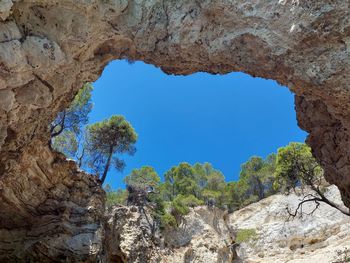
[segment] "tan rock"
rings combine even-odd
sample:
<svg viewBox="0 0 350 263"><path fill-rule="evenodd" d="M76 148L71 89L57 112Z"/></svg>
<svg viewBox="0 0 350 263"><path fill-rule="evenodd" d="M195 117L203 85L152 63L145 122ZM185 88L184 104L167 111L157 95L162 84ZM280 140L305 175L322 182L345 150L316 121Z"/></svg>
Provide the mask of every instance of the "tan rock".
<svg viewBox="0 0 350 263"><path fill-rule="evenodd" d="M13 5L13 2L10 0L1 0L0 3L0 19L2 20L6 20L10 14L12 5Z"/></svg>
<svg viewBox="0 0 350 263"><path fill-rule="evenodd" d="M40 72L40 75L44 75L48 68L53 71L58 67L63 64L65 60L65 56L58 45L55 42L45 38L33 36L28 36L25 40L23 44L23 49L26 54L28 61L29 65L33 67L35 72Z"/></svg>
<svg viewBox="0 0 350 263"><path fill-rule="evenodd" d="M9 21L9 22L0 24L0 33L1 31L0 38L0 42L5 42L15 40L20 40L22 36L15 22L13 21Z"/></svg>
<svg viewBox="0 0 350 263"><path fill-rule="evenodd" d="M145 213L137 207L118 206L113 208L108 217L108 223L106 243L107 247L107 262L127 262L131 263L156 262L166 262L170 263L191 262L203 263L212 262L232 262L234 256L234 252L231 248L232 238L226 220L228 214L218 209L209 209L205 207L199 207L192 209L188 215L184 217L184 222L178 228L164 231L158 231L152 236L152 226L153 221L152 216L147 209Z"/></svg>
<svg viewBox="0 0 350 263"><path fill-rule="evenodd" d="M18 103L26 105L34 105L38 107L45 107L49 106L51 101L52 101L52 95L50 89L50 84L46 85L42 81L38 80L36 80L36 81L29 85L19 88L16 89L16 98L18 102Z"/></svg>
<svg viewBox="0 0 350 263"><path fill-rule="evenodd" d="M12 90L7 89L5 90L0 90L0 106L3 110L8 111L10 111L15 101L15 97L13 92L12 91Z"/></svg>
<svg viewBox="0 0 350 263"><path fill-rule="evenodd" d="M0 141L0 186L6 190L0 191L0 229L16 229L20 226L35 232L39 231L36 222L41 222L42 218L59 222L30 240L28 232L18 230L13 237L18 241L6 240L12 236L7 232L0 246L0 252L5 246L8 263L24 257L37 257L35 261L45 262L34 251L47 251L43 243L54 244L57 252L50 250L50 257L64 256L69 262L83 259L71 251L78 247L74 233L84 231L84 225L68 223L76 232L68 231L59 219L71 209L68 201L77 202L81 208L94 207L85 198L103 199L98 186L85 188L86 196L79 190L75 195L73 189L59 208L56 204L62 200L50 200L51 182L73 185L79 189L88 180L93 180L87 175L71 178L77 169L47 147L49 139L48 125L62 108L67 107L77 91L85 82L96 80L109 60L125 58L139 60L158 66L165 72L173 74L189 74L200 71L218 74L240 71L256 76L275 80L291 89L296 95L296 111L299 125L310 134L307 142L325 170L325 179L338 186L345 204L350 208L350 100L349 19L350 9L347 1L339 0L281 1L271 0L261 1L225 0L211 1L150 1L44 0L1 0L0 5L0 18L5 21L0 23L0 90L14 89L18 105L0 115L1 136ZM94 224L101 221L103 213L95 211L91 217L82 215L80 221ZM56 161L44 162L42 152ZM84 260L96 260L96 255L91 252ZM65 193L60 188L57 193ZM99 249L91 248L94 253ZM12 248L7 250L9 242ZM193 254L188 250L189 257Z"/></svg>
<svg viewBox="0 0 350 263"><path fill-rule="evenodd" d="M342 214L333 208L325 204L321 204L319 208L311 215L305 215L302 217L289 218L286 208L295 209L299 203L303 195L298 196L294 194L288 196L281 194L277 194L261 201L250 205L233 213L230 217L230 221L229 225L234 229L252 229L256 230L257 238L246 242L237 247L237 254L241 261L246 262L274 263L277 262L291 262L295 263L310 262L327 263L332 262L339 258L336 251L343 251L350 246L350 218ZM336 203L341 204L340 194L334 185L327 189L326 194L328 198ZM315 203L308 203L303 206L303 211L307 213L311 212L315 207ZM264 257L260 257L263 253Z"/></svg>

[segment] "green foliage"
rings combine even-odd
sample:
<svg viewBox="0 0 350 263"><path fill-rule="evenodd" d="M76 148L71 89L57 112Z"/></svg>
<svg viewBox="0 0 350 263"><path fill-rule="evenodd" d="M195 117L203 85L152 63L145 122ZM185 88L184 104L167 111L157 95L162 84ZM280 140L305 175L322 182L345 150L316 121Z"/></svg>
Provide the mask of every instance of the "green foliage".
<svg viewBox="0 0 350 263"><path fill-rule="evenodd" d="M221 193L217 191L206 189L204 189L201 194L201 196L202 196L204 200L214 199L218 199L220 197Z"/></svg>
<svg viewBox="0 0 350 263"><path fill-rule="evenodd" d="M115 205L126 205L127 201L128 194L126 190L120 189L113 191L110 185L108 184L107 183L104 187L104 189L106 193L106 204L107 208L109 208Z"/></svg>
<svg viewBox="0 0 350 263"><path fill-rule="evenodd" d="M208 203L209 199L215 199L215 203L219 206L223 205L225 197L225 191L226 185L224 175L219 171L214 169L211 164L207 163L202 164L198 163L192 166L187 163L181 163L177 166L173 167L164 174L165 182L162 191L162 196L168 201L172 201L176 196L181 195L187 196L191 195L204 203Z"/></svg>
<svg viewBox="0 0 350 263"><path fill-rule="evenodd" d="M181 204L181 206L186 207L195 207L201 205L202 205L205 203L201 200L200 200L193 195L182 195L180 194L175 198L173 202L179 204L177 205ZM184 213L187 214L188 212Z"/></svg>
<svg viewBox="0 0 350 263"><path fill-rule="evenodd" d="M87 131L88 133L89 145L92 149L96 149L103 154L107 155L115 151L121 153L132 153L134 150L134 145L137 139L137 135L130 123L126 121L124 117L120 115L114 115L108 119L96 123L88 126Z"/></svg>
<svg viewBox="0 0 350 263"><path fill-rule="evenodd" d="M195 195L197 194L198 186L196 183L195 176L195 172L191 165L187 163L180 163L175 169L173 172L174 184L175 190L177 194L190 195L190 194Z"/></svg>
<svg viewBox="0 0 350 263"><path fill-rule="evenodd" d="M177 222L174 216L168 213L165 213L161 218L161 223L163 227L167 227L167 228L171 227L175 227L177 226Z"/></svg>
<svg viewBox="0 0 350 263"><path fill-rule="evenodd" d="M106 205L107 207L111 207L115 205L126 205L127 197L128 194L126 190L119 189L116 191L111 191L106 193Z"/></svg>
<svg viewBox="0 0 350 263"><path fill-rule="evenodd" d="M77 137L75 133L69 130L64 130L61 134L54 138L53 143L52 141L52 146L55 150L60 152L64 154L68 157L73 157L75 156L77 151L78 151L78 144Z"/></svg>
<svg viewBox="0 0 350 263"><path fill-rule="evenodd" d="M264 159L255 156L249 159L242 167L239 180L235 182L226 183L224 175L218 170L214 169L210 163L201 164L197 163L192 166L187 163L181 163L177 166L173 167L164 174L165 182L160 184L157 189L159 189L159 195L167 202L171 203L172 213L178 222L179 217L187 214L190 206L206 204L210 206L214 205L220 208L227 208L231 211L237 210L247 205L260 200L276 192L273 186L275 180L276 154L271 154Z"/></svg>
<svg viewBox="0 0 350 263"><path fill-rule="evenodd" d="M249 196L243 200L240 206L240 208L259 201L260 200L262 200L258 197L260 196L255 195L251 195Z"/></svg>
<svg viewBox="0 0 350 263"><path fill-rule="evenodd" d="M309 181L315 182L315 178L319 178L322 173L316 161L312 156L310 149L305 144L291 143L291 144L278 150L278 154L270 154L264 159L260 157L256 156L251 157L248 161L243 164L238 181L226 183L224 175L218 170L214 169L210 163L197 163L193 165L184 162L168 170L164 175L164 182L161 182L159 177L155 170L149 166L145 166L138 169L134 169L124 180L126 184L146 191L152 189L145 194L147 201L153 209L153 216L160 227L178 227L183 221L185 216L190 212L190 208L206 204L211 207L214 206L234 211L271 195L282 189L282 185L286 186L292 182L294 186ZM241 243L255 238L256 234L254 229L240 229L237 234L237 242ZM304 169L308 171L306 177Z"/></svg>
<svg viewBox="0 0 350 263"><path fill-rule="evenodd" d="M305 144L293 142L288 145L284 147L278 148L277 160L276 164L274 188L283 191L289 191L294 188L298 186L302 186L307 185L311 186L315 185L319 185L322 178L323 172L316 160L313 156L311 152L311 148Z"/></svg>
<svg viewBox="0 0 350 263"><path fill-rule="evenodd" d="M100 177L103 184L110 167L114 166L118 170L122 170L125 165L124 161L118 158L118 154L133 154L136 150L134 145L137 139L137 135L130 123L122 116L115 115L103 121L87 126L88 120L88 115L92 108L91 95L93 88L91 84L86 84L76 95L70 107L59 113L57 117L50 127L51 133L51 144L54 149L63 153L68 157L76 160L79 166L84 168ZM82 133L83 127L85 127L85 132Z"/></svg>
<svg viewBox="0 0 350 263"><path fill-rule="evenodd" d="M243 164L241 170L239 180L236 182L232 182L228 183L226 192L227 191L226 195L228 200L227 206L231 211L239 209L254 202L256 202L273 194L277 192L273 187L275 181L275 177L274 175L276 167L276 154L270 154L266 159L256 156L251 157L247 162Z"/></svg>
<svg viewBox="0 0 350 263"><path fill-rule="evenodd" d="M87 141L88 165L96 174L100 176L102 183L103 183L112 164L117 170L121 170L125 165L124 161L118 158L116 154L125 154L123 153L133 154L136 150L134 146L137 139L137 135L130 123L126 121L124 117L119 115L114 115L108 119L88 126L87 129Z"/></svg>
<svg viewBox="0 0 350 263"><path fill-rule="evenodd" d="M75 97L69 108L59 113L56 119L50 124L51 138L52 138L51 143L52 147L56 150L63 153L68 157L73 158L77 158L77 153L78 155L80 141L82 140L82 127L88 123L88 115L92 109L93 105L91 101L91 93L93 89L92 85L88 83L83 86L79 91Z"/></svg>
<svg viewBox="0 0 350 263"><path fill-rule="evenodd" d="M122 170L125 165L124 161L118 158L116 154L133 154L136 150L134 146L137 139L137 135L130 123L126 121L123 116L114 115L108 119L102 121L85 127L85 132L82 133L83 128L88 122L88 115L92 108L91 95L93 88L91 84L86 84L76 95L70 107L59 113L57 117L50 127L51 135L51 144L53 148L78 162L79 167L83 167L99 176L103 183L111 166L113 166L118 170Z"/></svg>
<svg viewBox="0 0 350 263"><path fill-rule="evenodd" d="M159 226L159 227L163 229L163 228L173 226L170 224L172 224L170 220L172 218L168 217L170 216L166 211L165 207L165 203L164 201L159 194L154 193L150 193L148 197L149 199L149 203L150 201L153 206L153 211L152 215L156 223L157 222Z"/></svg>
<svg viewBox="0 0 350 263"><path fill-rule="evenodd" d="M194 207L205 204L202 200L200 200L192 195L184 195L180 194L175 197L175 198L170 204L170 212L171 216L175 219L177 227L180 224L184 216L188 214L190 211L189 207Z"/></svg>
<svg viewBox="0 0 350 263"><path fill-rule="evenodd" d="M152 166L143 166L142 168L138 169L133 169L131 173L123 179L127 186L128 185L146 190L149 188L155 189L158 185L160 182L160 178Z"/></svg>
<svg viewBox="0 0 350 263"><path fill-rule="evenodd" d="M88 115L92 109L93 105L91 101L91 93L94 87L90 83L86 83L78 92L70 106L65 110L59 113L57 117L50 127L51 131L51 136L55 137L59 135L64 131L69 131L77 135L79 135L81 131L82 126L88 124Z"/></svg>
<svg viewBox="0 0 350 263"><path fill-rule="evenodd" d="M239 185L239 182L229 182L227 185L227 191L226 189L227 194L228 208L230 211L234 211L239 209L242 205L243 201L242 200L242 196Z"/></svg>
<svg viewBox="0 0 350 263"><path fill-rule="evenodd" d="M164 182L160 182L160 178L152 167L146 166L133 170L123 181L128 185L146 191L146 195L153 207L153 216L165 226L174 226L174 221L178 226L182 217L188 213L190 207L201 205L215 206L233 211L269 196L279 191L288 191L298 186L316 186L321 196L323 189L320 183L323 172L313 156L309 147L302 143L292 143L279 149L277 154L271 154L264 159L255 155L242 165L238 182L226 183L224 175L209 163L197 163L193 165L183 162L173 167L164 174ZM115 115L103 121L87 126L88 120L88 115L92 108L91 95L93 88L91 84L86 84L77 94L69 108L61 112L50 127L52 139L52 147L78 162L79 166L84 168L100 177L103 184L110 168L114 166L118 170L122 170L126 164L119 157L124 154L132 154L136 151L135 146L137 135L131 124L122 116ZM123 190L113 191L107 188L107 205L120 204L125 204L127 199L127 191Z"/></svg>
<svg viewBox="0 0 350 263"><path fill-rule="evenodd" d="M238 229L237 234L236 232L236 237L235 242L239 244L253 240L257 238L257 234L255 229Z"/></svg>
<svg viewBox="0 0 350 263"><path fill-rule="evenodd" d="M172 202L172 213L176 215L183 216L188 214L190 210L189 211L189 207L185 202L186 196L181 194L177 196L176 197Z"/></svg>

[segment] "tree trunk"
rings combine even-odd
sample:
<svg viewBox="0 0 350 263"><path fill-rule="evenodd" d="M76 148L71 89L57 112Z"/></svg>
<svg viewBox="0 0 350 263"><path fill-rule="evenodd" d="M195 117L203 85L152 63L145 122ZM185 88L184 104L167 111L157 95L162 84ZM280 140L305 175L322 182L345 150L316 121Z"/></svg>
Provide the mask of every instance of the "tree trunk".
<svg viewBox="0 0 350 263"><path fill-rule="evenodd" d="M105 180L110 166L111 160L113 153L113 148L111 145L110 149L108 159L103 173L101 179L101 184L103 184Z"/></svg>
<svg viewBox="0 0 350 263"><path fill-rule="evenodd" d="M78 157L78 167L81 168L82 162L82 160L85 154L85 148L83 147L81 155Z"/></svg>
<svg viewBox="0 0 350 263"><path fill-rule="evenodd" d="M253 177L255 178L257 184L257 188L259 200L261 200L265 197L264 192L264 186L262 182L258 176L257 175Z"/></svg>
<svg viewBox="0 0 350 263"><path fill-rule="evenodd" d="M51 127L50 131L51 133L51 138L53 138L61 134L63 131L65 127L66 110L63 111L63 116L60 122L60 123L57 124ZM55 131L55 128L58 126L60 126L60 129L57 131Z"/></svg>

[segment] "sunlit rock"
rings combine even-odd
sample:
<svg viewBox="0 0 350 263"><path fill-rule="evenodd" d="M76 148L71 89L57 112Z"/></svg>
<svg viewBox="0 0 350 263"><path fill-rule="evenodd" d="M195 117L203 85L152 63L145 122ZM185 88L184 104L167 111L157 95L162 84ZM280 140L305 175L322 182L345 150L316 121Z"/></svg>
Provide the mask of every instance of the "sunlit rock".
<svg viewBox="0 0 350 263"><path fill-rule="evenodd" d="M91 176L78 171L76 166L48 147L49 136L48 125L61 109L69 105L77 91L85 82L97 80L107 62L115 59L140 60L158 66L168 74L189 74L201 71L216 74L223 74L234 71L241 71L251 75L275 80L280 84L288 86L296 95L296 110L300 127L310 133L307 142L324 169L326 179L339 187L344 204L350 208L350 94L349 87L350 79L349 38L350 26L348 2L343 0L325 1L268 0L264 1L104 1L91 0L85 1L1 0L0 8L0 90L5 90L1 97L0 126L0 230L3 234L0 243L0 259L9 262L27 258L44 263L48 256L68 261L78 261L95 262L100 251L97 240L86 241L91 235L76 236L93 230L85 228L86 224L103 225L104 195L98 182ZM77 252L77 240L90 244L86 250ZM72 202L83 210L73 208ZM196 252L188 252L189 256Z"/></svg>

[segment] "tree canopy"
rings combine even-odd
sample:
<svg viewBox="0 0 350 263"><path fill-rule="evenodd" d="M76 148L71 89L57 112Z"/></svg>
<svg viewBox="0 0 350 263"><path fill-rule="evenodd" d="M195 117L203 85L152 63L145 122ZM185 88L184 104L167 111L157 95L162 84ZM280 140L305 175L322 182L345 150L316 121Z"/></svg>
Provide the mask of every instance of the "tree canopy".
<svg viewBox="0 0 350 263"><path fill-rule="evenodd" d="M88 122L88 114L91 112L93 105L91 101L91 94L93 87L90 83L86 83L79 91L75 97L73 101L69 107L58 114L57 118L52 122L50 126L51 138L51 144L53 148L57 151L64 153L68 157L75 159L79 159L81 152L79 156L79 152L81 149L80 145L84 140L84 136L83 131L84 127Z"/></svg>
<svg viewBox="0 0 350 263"><path fill-rule="evenodd" d="M118 203L126 203L129 199L132 189L136 201L140 197L147 198L149 202L153 202L154 216L161 225L178 225L184 215L188 213L190 207L205 204L211 207L225 208L233 211L260 200L278 192L289 192L297 187L309 187L315 192L302 201L301 205L305 202L313 201L317 203L324 202L346 214L350 214L327 199L322 190L323 172L316 160L312 155L311 150L306 144L293 142L286 146L279 148L277 154L273 153L264 158L257 156L253 156L246 162L242 164L238 180L234 182L226 182L223 174L209 163L197 163L193 165L183 162L170 168L164 175L163 182L153 167L147 165L133 171L123 179L129 190L112 191L106 185L108 206ZM59 114L50 127L52 139L52 145L55 149L76 160L80 166L97 175L103 184L111 167L121 171L126 163L120 158L124 154L133 155L136 150L135 146L137 135L131 124L122 115L114 115L109 118L87 126L88 115L92 107L91 98L92 84L86 84L78 93L70 107ZM296 212L301 210L299 205ZM139 190L145 194L138 194ZM146 204L147 200L140 202Z"/></svg>
<svg viewBox="0 0 350 263"><path fill-rule="evenodd" d="M323 187L325 183L322 169L312 155L311 150L305 143L290 143L289 145L279 148L277 154L271 153L265 159L255 155L242 165L239 180L232 182L226 182L223 174L209 163L197 163L193 165L184 162L172 167L164 173L164 181L161 181L155 170L151 166L146 166L139 169L135 169L125 179L126 185L133 185L145 189L151 187L157 190L144 197L153 204L154 217L161 227L174 227L180 225L191 207L205 204L210 207L214 206L232 211L236 210L274 194L278 192L290 192L291 189L307 187L313 191L303 197L300 203L292 213L287 207L287 211L293 216L302 211L302 204L306 202L315 202L317 208L320 202L324 202L345 214L350 215L349 211L345 210L334 203L325 196Z"/></svg>
<svg viewBox="0 0 350 263"><path fill-rule="evenodd" d="M278 150L275 174L276 180L274 186L276 189L280 189L288 191L298 186L311 185L315 184L318 180L322 179L323 172L320 166L316 160L313 156L311 152L311 148L305 144L293 142L288 145L284 147L279 148Z"/></svg>
<svg viewBox="0 0 350 263"><path fill-rule="evenodd" d="M123 154L132 154L136 151L135 144L137 139L137 135L130 123L122 116L118 115L111 116L110 118L87 126L88 121L88 117L93 105L91 101L91 93L93 89L92 85L88 83L79 90L72 103L68 108L58 114L58 116L50 126L51 136L51 144L54 149L77 161L78 166L100 177L102 184L105 180L108 172L112 166L121 171L125 167L125 163L119 156Z"/></svg>
<svg viewBox="0 0 350 263"><path fill-rule="evenodd" d="M150 166L144 166L139 169L133 169L131 173L124 178L124 181L127 186L130 186L146 190L153 189L154 189L158 186L160 182L160 178L154 168Z"/></svg>
<svg viewBox="0 0 350 263"><path fill-rule="evenodd" d="M121 115L114 115L108 119L88 126L87 129L86 136L88 159L88 166L92 169L99 175L102 182L103 183L112 164L117 170L121 170L125 165L124 161L119 158L118 154L134 154L136 150L135 145L137 138L137 134L129 122Z"/></svg>
<svg viewBox="0 0 350 263"><path fill-rule="evenodd" d="M88 122L88 115L92 109L93 105L91 101L91 93L94 87L89 83L87 83L79 90L73 101L69 107L58 114L57 118L51 123L50 127L51 135L51 139L59 135L64 131L68 131L78 135L80 134L82 126L86 125Z"/></svg>

